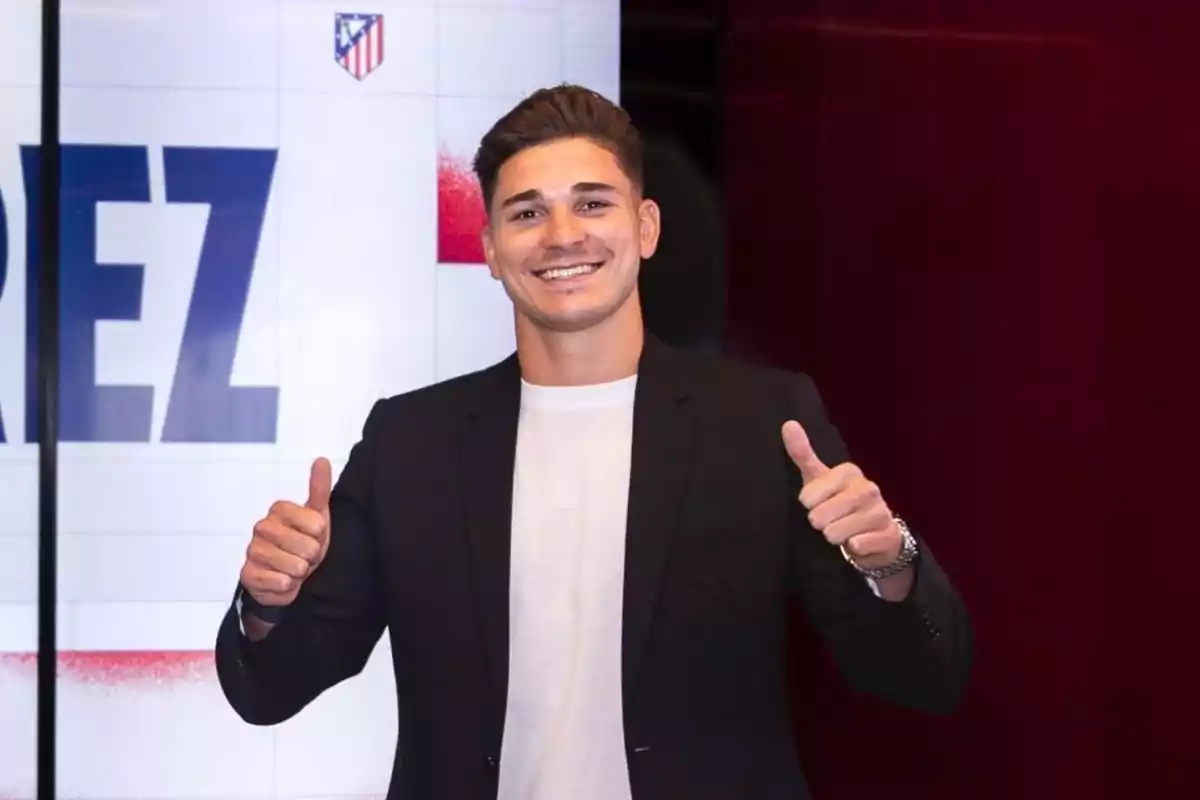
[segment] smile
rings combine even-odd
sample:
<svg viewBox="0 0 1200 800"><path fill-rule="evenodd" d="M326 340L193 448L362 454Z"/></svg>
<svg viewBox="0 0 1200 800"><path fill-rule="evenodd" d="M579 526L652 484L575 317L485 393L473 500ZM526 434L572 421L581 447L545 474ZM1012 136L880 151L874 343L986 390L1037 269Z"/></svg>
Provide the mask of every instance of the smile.
<svg viewBox="0 0 1200 800"><path fill-rule="evenodd" d="M594 262L592 263L582 263L574 265L535 270L534 275L545 281L552 281L568 279L593 273L602 267L604 262Z"/></svg>

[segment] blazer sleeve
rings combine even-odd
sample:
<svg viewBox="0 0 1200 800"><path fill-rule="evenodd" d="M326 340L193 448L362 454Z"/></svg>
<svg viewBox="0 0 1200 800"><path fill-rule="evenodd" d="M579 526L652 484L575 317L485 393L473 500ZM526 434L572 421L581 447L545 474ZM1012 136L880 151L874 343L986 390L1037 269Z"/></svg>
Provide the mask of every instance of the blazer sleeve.
<svg viewBox="0 0 1200 800"><path fill-rule="evenodd" d="M963 603L926 543L913 531L920 547L913 588L905 600L896 603L879 598L853 566L808 523L806 511L797 499L803 480L785 452L784 457L791 480L791 577L795 594L818 635L831 650L840 674L854 688L895 704L938 714L950 713L958 704L966 686L972 662L972 628ZM791 384L788 413L805 427L818 457L831 466L851 460L843 440L826 415L816 388L807 376L796 376Z"/></svg>
<svg viewBox="0 0 1200 800"><path fill-rule="evenodd" d="M243 635L235 599L219 628L215 656L219 680L228 702L245 721L259 725L273 725L291 718L326 689L361 672L385 628L372 520L372 493L374 452L377 445L384 401L377 402L369 415L361 439L355 446L330 496L330 542L324 561L303 584L295 602L287 607L285 617L261 640L253 643Z"/></svg>

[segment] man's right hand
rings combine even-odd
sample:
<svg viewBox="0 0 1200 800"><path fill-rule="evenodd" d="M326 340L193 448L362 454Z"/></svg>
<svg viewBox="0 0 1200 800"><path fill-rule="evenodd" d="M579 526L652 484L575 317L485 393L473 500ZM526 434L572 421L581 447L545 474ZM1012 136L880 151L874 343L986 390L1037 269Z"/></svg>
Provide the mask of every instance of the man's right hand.
<svg viewBox="0 0 1200 800"><path fill-rule="evenodd" d="M327 458L317 458L311 468L308 499L303 506L287 501L278 501L273 504L266 518L256 523L240 577L242 586L258 602L265 606L280 607L290 605L296 598L302 584L322 562L328 549L330 532L330 496L332 488L332 468Z"/></svg>

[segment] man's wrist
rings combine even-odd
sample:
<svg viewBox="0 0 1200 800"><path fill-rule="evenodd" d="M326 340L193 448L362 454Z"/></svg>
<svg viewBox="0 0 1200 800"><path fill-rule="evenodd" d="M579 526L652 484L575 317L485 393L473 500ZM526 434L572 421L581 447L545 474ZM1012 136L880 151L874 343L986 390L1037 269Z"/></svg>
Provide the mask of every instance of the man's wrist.
<svg viewBox="0 0 1200 800"><path fill-rule="evenodd" d="M901 537L901 544L897 556L889 563L878 567L870 568L860 565L843 546L841 550L842 554L851 565L861 574L874 582L879 583L912 572L913 567L919 556L919 548L915 538L904 521L898 517L894 517L893 521Z"/></svg>
<svg viewBox="0 0 1200 800"><path fill-rule="evenodd" d="M878 597L893 602L899 602L905 600L911 595L916 579L916 569L914 565L910 565L901 572L875 582Z"/></svg>
<svg viewBox="0 0 1200 800"><path fill-rule="evenodd" d="M286 614L286 606L267 606L258 602L244 586L240 586L235 601L236 610L239 616L244 622L247 616L267 625L273 626L281 622Z"/></svg>

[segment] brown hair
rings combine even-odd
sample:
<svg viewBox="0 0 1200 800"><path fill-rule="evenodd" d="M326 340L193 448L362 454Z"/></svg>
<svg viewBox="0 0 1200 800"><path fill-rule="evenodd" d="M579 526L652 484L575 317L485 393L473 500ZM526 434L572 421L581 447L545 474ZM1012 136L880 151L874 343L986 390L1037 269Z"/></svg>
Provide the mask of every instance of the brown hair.
<svg viewBox="0 0 1200 800"><path fill-rule="evenodd" d="M613 153L624 172L639 191L643 186L643 159L641 139L627 112L598 93L577 85L563 84L555 87L537 90L519 103L496 122L483 137L474 159L473 168L481 186L484 205L489 215L500 168L511 158L527 148L559 139L579 137L586 138Z"/></svg>

